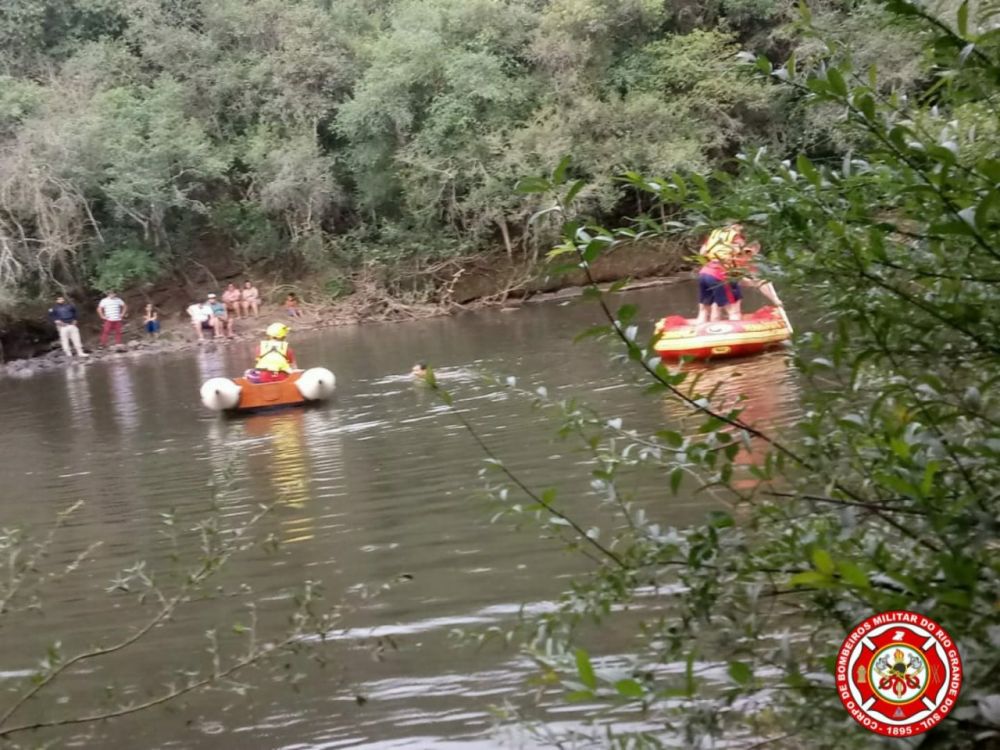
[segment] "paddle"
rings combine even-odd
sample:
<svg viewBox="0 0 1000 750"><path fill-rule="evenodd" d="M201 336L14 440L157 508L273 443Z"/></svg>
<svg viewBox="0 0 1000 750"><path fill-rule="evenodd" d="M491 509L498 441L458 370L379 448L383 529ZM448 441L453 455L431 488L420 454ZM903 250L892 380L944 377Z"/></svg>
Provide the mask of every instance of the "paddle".
<svg viewBox="0 0 1000 750"><path fill-rule="evenodd" d="M790 334L794 332L790 321L785 311L782 303L774 287L773 283L768 281L760 285L759 289L777 308Z"/></svg>

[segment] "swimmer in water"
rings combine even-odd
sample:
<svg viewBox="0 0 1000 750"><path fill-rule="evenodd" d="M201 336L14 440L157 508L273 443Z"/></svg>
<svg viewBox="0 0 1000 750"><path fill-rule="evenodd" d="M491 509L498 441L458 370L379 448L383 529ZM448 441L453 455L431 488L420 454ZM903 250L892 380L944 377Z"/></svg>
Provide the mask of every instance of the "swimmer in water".
<svg viewBox="0 0 1000 750"><path fill-rule="evenodd" d="M417 362L411 370L412 377L416 378L425 379L428 373L427 365L423 362Z"/></svg>

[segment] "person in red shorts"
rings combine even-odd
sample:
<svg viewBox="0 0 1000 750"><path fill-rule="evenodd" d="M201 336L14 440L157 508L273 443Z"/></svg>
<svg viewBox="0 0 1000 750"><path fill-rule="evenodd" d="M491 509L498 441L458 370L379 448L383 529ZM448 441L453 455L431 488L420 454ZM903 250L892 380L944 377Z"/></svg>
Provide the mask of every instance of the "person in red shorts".
<svg viewBox="0 0 1000 750"><path fill-rule="evenodd" d="M726 311L727 317L731 320L741 320L741 305L742 295L738 279L729 279L729 271L734 270L745 252L746 244L742 224L733 224L724 228L714 230L706 239L700 250L700 255L708 259L698 273L699 303L697 323L720 320L722 310Z"/></svg>

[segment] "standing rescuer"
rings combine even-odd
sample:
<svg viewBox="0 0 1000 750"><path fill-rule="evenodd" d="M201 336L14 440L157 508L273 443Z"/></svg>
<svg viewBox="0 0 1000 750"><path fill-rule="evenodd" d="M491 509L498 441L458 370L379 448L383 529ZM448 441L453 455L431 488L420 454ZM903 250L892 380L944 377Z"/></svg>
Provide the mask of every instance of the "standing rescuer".
<svg viewBox="0 0 1000 750"><path fill-rule="evenodd" d="M265 331L268 338L259 343L257 351L257 359L253 369L247 373L247 378L253 382L270 382L282 380L288 377L296 365L294 353L287 343L286 338L290 330L288 326L282 323L272 323Z"/></svg>
<svg viewBox="0 0 1000 750"><path fill-rule="evenodd" d="M742 224L733 224L712 231L701 247L700 252L707 260L700 270L698 277L699 289L699 310L697 318L698 324L720 319L721 311L725 310L729 319L738 321L741 317L740 303L742 298L738 280L730 280L726 272L733 269L737 257L742 254L746 244Z"/></svg>

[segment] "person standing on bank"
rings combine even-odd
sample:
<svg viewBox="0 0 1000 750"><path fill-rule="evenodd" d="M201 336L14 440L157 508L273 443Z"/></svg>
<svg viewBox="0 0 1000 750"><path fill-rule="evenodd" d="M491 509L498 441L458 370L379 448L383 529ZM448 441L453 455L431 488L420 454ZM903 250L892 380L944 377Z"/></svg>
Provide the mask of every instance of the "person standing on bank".
<svg viewBox="0 0 1000 750"><path fill-rule="evenodd" d="M127 314L127 305L112 289L100 302L97 309L98 314L103 321L103 325L99 343L104 348L111 333L115 333L115 344L121 345L122 339L123 321Z"/></svg>
<svg viewBox="0 0 1000 750"><path fill-rule="evenodd" d="M60 295L55 298L55 304L48 311L48 316L57 328L61 347L68 358L74 356L71 346L76 349L76 356L83 357L89 356L83 349L77 322L77 311L73 304L66 302L64 296Z"/></svg>

